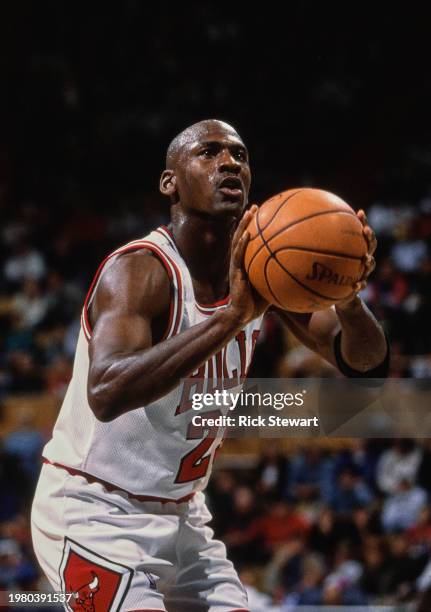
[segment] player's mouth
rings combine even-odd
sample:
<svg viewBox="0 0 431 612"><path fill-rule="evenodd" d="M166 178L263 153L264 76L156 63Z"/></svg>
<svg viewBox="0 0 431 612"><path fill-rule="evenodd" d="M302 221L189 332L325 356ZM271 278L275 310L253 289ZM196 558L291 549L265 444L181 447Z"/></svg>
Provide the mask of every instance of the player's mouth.
<svg viewBox="0 0 431 612"><path fill-rule="evenodd" d="M230 176L223 179L218 186L218 190L222 192L227 198L236 200L242 197L243 191L243 186L241 180L237 177Z"/></svg>

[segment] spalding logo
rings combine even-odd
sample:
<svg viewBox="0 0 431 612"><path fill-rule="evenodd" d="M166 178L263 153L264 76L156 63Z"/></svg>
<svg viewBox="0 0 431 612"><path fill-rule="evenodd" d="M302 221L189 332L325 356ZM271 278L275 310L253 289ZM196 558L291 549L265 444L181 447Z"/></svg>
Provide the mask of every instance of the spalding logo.
<svg viewBox="0 0 431 612"><path fill-rule="evenodd" d="M330 268L319 262L313 262L312 267L312 271L305 277L309 280L316 280L323 283L332 284L340 286L352 286L356 281L350 276L341 275L335 272Z"/></svg>

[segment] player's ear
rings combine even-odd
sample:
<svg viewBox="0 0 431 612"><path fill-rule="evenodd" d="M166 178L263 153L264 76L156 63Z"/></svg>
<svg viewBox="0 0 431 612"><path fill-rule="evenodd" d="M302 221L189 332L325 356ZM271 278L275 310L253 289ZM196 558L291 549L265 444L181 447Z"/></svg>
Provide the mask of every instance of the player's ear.
<svg viewBox="0 0 431 612"><path fill-rule="evenodd" d="M176 188L176 178L173 170L167 169L162 172L159 187L160 191L163 195L170 196L174 195Z"/></svg>

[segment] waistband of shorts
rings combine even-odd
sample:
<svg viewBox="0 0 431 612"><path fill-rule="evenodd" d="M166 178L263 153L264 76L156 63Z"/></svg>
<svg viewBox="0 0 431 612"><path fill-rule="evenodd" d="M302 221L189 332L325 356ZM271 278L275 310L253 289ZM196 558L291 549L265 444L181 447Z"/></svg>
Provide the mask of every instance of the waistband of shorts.
<svg viewBox="0 0 431 612"><path fill-rule="evenodd" d="M101 484L108 492L118 491L127 495L130 499L142 502L158 502L163 504L168 503L182 504L191 500L194 496L195 492L181 498L177 499L166 498L134 494L113 484L103 480L93 475L71 467L55 462L49 460L43 457L43 463L64 470L73 476L81 476L90 484L97 483Z"/></svg>

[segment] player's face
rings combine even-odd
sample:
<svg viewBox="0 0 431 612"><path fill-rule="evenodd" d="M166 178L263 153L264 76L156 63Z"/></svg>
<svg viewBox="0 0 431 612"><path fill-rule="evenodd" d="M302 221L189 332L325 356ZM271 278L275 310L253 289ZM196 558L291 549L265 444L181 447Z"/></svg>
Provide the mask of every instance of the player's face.
<svg viewBox="0 0 431 612"><path fill-rule="evenodd" d="M182 205L208 214L241 216L244 209L247 204L251 178L247 149L237 135L219 127L212 127L201 134L193 141L184 145L175 171L176 181L176 186Z"/></svg>

